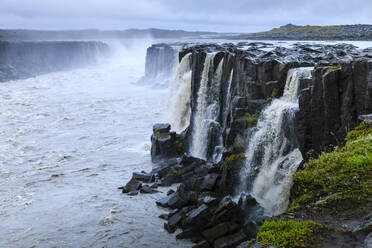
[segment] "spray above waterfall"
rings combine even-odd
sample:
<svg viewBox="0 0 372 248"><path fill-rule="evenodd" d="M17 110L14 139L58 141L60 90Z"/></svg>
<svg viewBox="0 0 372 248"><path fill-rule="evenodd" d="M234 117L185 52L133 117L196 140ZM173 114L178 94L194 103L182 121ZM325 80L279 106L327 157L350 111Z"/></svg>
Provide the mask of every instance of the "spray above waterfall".
<svg viewBox="0 0 372 248"><path fill-rule="evenodd" d="M249 139L248 147L246 151L246 161L241 173L241 181L239 187L239 192L247 192L251 193L262 207L264 207L268 215L276 215L285 211L288 205L288 200L294 174L302 160L302 155L298 148L296 134L294 128L295 114L298 110L298 97L299 81L304 78L309 79L313 68L298 68L289 70L283 95L281 98L273 100L272 103L261 112L257 125L254 130Z"/></svg>

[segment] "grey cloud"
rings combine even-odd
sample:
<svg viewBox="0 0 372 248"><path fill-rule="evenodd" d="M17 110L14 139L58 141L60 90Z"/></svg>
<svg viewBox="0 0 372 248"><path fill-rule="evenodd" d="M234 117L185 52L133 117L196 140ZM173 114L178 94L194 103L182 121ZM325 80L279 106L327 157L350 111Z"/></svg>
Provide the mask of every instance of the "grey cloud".
<svg viewBox="0 0 372 248"><path fill-rule="evenodd" d="M284 0L280 1L270 0L191 0L185 1L167 0L56 0L0 0L0 22L3 28L27 28L50 29L94 28L109 29L144 28L156 27L161 28L193 30L205 30L227 32L249 32L272 28L289 22L302 25L309 24L319 25L371 23L372 1L366 0L356 0L352 1L342 0Z"/></svg>

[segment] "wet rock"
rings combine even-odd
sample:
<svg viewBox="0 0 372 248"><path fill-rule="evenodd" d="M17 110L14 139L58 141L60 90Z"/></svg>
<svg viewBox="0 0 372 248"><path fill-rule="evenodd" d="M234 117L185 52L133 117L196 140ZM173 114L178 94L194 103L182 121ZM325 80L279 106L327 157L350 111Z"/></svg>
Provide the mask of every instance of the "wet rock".
<svg viewBox="0 0 372 248"><path fill-rule="evenodd" d="M154 189L147 185L145 185L141 187L140 192L142 193L149 194L154 193L158 193L159 191Z"/></svg>
<svg viewBox="0 0 372 248"><path fill-rule="evenodd" d="M217 239L214 243L214 248L230 248L234 247L238 245L244 241L248 239L247 238L243 232L239 232L234 234L222 237L223 238Z"/></svg>
<svg viewBox="0 0 372 248"><path fill-rule="evenodd" d="M214 173L210 174L209 174L204 177L200 187L202 191L203 190L213 190L214 187L219 176L218 174Z"/></svg>
<svg viewBox="0 0 372 248"><path fill-rule="evenodd" d="M134 191L132 191L128 192L129 197L130 196L134 196L139 194L140 193L136 190Z"/></svg>
<svg viewBox="0 0 372 248"><path fill-rule="evenodd" d="M154 189L158 188L159 184L158 186L158 183L155 183L150 186L150 187Z"/></svg>
<svg viewBox="0 0 372 248"><path fill-rule="evenodd" d="M122 192L124 193L128 193L132 191L136 191L140 189L142 185L143 184L134 178L132 178L123 188Z"/></svg>
<svg viewBox="0 0 372 248"><path fill-rule="evenodd" d="M362 121L366 121L372 123L372 114L368 114L370 115L361 115L357 118Z"/></svg>
<svg viewBox="0 0 372 248"><path fill-rule="evenodd" d="M169 233L173 233L177 230L177 226L171 226L167 223L164 223L164 229L168 231Z"/></svg>
<svg viewBox="0 0 372 248"><path fill-rule="evenodd" d="M175 192L173 189L169 189L171 190L168 190L167 194L168 196Z"/></svg>
<svg viewBox="0 0 372 248"><path fill-rule="evenodd" d="M168 196L157 201L156 202L157 205L164 207L168 207L173 209L182 207L187 204L187 200L185 200L180 197L178 192L174 192Z"/></svg>
<svg viewBox="0 0 372 248"><path fill-rule="evenodd" d="M202 226L209 221L211 216L212 216L207 205L204 204L186 214L186 217L185 224L192 224L196 226L200 225L201 226Z"/></svg>
<svg viewBox="0 0 372 248"><path fill-rule="evenodd" d="M211 247L207 241L202 241L192 247L193 248L211 248Z"/></svg>
<svg viewBox="0 0 372 248"><path fill-rule="evenodd" d="M199 233L190 228L191 229L187 229L183 231L176 235L176 238L179 239L190 239L199 235Z"/></svg>
<svg viewBox="0 0 372 248"><path fill-rule="evenodd" d="M167 123L163 124L165 123L161 124L157 124L153 125L153 131L154 133L165 134L170 132L171 126L171 125Z"/></svg>
<svg viewBox="0 0 372 248"><path fill-rule="evenodd" d="M132 178L133 178L138 181L141 181L146 183L150 183L154 181L155 179L154 175L152 173L148 173L142 172L140 173L134 172L132 176Z"/></svg>
<svg viewBox="0 0 372 248"><path fill-rule="evenodd" d="M167 220L169 219L169 215L167 214L162 214L158 216L158 217L162 219Z"/></svg>
<svg viewBox="0 0 372 248"><path fill-rule="evenodd" d="M212 205L216 203L217 203L217 198L213 196L209 195L204 195L206 196L200 196L198 200L199 203L201 204Z"/></svg>
<svg viewBox="0 0 372 248"><path fill-rule="evenodd" d="M208 242L213 243L214 240L228 234L233 232L237 230L239 227L236 223L226 222L222 223L221 223L213 227L202 232L202 234Z"/></svg>
<svg viewBox="0 0 372 248"><path fill-rule="evenodd" d="M174 226L178 225L181 221L182 220L182 216L178 213L175 214L171 217L169 218L168 223L169 226Z"/></svg>
<svg viewBox="0 0 372 248"><path fill-rule="evenodd" d="M168 207L168 202L170 198L171 198L174 193L171 194L166 197L160 199L156 201L156 204L159 206L164 207Z"/></svg>
<svg viewBox="0 0 372 248"><path fill-rule="evenodd" d="M155 124L153 128L153 133L151 137L151 158L153 163L158 163L162 162L166 164L169 162L173 163L174 158L180 156L183 150L183 141L177 135L175 132L170 132L170 124Z"/></svg>

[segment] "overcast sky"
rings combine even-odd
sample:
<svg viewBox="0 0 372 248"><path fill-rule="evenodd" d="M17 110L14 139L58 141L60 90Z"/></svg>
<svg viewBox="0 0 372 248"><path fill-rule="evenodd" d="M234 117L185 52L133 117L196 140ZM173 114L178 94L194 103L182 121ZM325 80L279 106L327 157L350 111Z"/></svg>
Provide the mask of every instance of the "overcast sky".
<svg viewBox="0 0 372 248"><path fill-rule="evenodd" d="M289 23L300 25L310 24L315 25L350 24L372 24L372 0L189 0L185 1L181 0L0 0L0 28L57 29L81 29L88 28L111 29L146 28L157 28L230 32L250 32L266 30Z"/></svg>

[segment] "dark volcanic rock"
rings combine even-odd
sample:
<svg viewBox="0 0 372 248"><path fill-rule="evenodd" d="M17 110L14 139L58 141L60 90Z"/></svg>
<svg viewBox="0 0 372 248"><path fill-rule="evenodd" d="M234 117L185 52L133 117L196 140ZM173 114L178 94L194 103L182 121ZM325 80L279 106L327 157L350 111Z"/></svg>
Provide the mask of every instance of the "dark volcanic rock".
<svg viewBox="0 0 372 248"><path fill-rule="evenodd" d="M151 194L152 193L156 193L160 191L154 189L147 185L145 185L141 187L140 192L143 193Z"/></svg>
<svg viewBox="0 0 372 248"><path fill-rule="evenodd" d="M214 243L214 247L217 248L230 248L234 247L238 245L244 241L248 239L247 238L243 232L238 232L238 233L226 236L216 240Z"/></svg>
<svg viewBox="0 0 372 248"><path fill-rule="evenodd" d="M142 172L140 173L134 172L132 176L135 180L141 181L146 183L150 183L154 181L154 179L155 179L153 174L152 173L148 173Z"/></svg>
<svg viewBox="0 0 372 248"><path fill-rule="evenodd" d="M134 191L136 191L140 189L142 185L142 183L133 178L124 186L124 187L122 191L124 193L128 193Z"/></svg>
<svg viewBox="0 0 372 248"><path fill-rule="evenodd" d="M152 162L157 163L163 161L167 161L164 163L169 164L168 160L171 160L175 158L180 156L183 148L183 142L181 138L174 132L170 132L170 128L171 128L169 124L155 124L153 127L153 134L151 137L151 156Z"/></svg>

